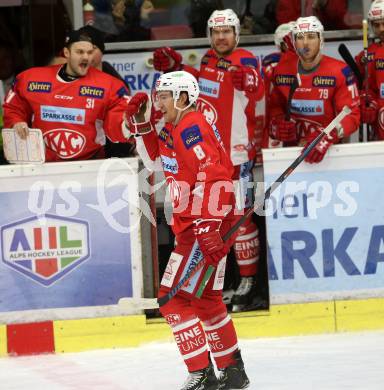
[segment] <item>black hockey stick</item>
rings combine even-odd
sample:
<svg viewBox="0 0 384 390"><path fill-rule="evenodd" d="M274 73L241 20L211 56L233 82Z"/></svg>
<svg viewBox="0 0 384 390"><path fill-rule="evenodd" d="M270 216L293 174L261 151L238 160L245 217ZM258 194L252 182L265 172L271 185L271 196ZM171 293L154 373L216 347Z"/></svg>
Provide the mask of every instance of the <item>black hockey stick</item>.
<svg viewBox="0 0 384 390"><path fill-rule="evenodd" d="M339 45L338 50L340 55L347 64L350 67L354 74L357 80L359 90L363 89L362 88L364 79L356 63L349 50L344 43L343 43Z"/></svg>
<svg viewBox="0 0 384 390"><path fill-rule="evenodd" d="M262 204L255 204L253 208L248 209L244 214L223 237L224 242L228 240L249 217L252 213L256 212L264 207L265 203L270 197L273 192L278 188L295 169L307 156L321 140L324 136L329 134L341 121L343 118L351 112L350 108L346 106L343 109L329 124L301 153L293 162L266 191L263 202ZM134 298L124 297L119 300L119 305L126 306L137 310L142 309L158 308L164 305L174 297L193 275L205 265L205 259L203 259L192 267L190 267L185 275L173 289L167 294L157 299L155 298ZM199 297L203 291L210 277L216 268L210 265L198 290L196 296Z"/></svg>
<svg viewBox="0 0 384 390"><path fill-rule="evenodd" d="M286 110L285 115L285 120L288 121L290 120L291 116L291 107L293 95L295 91L299 85L297 77L294 77L294 79L290 87L288 95Z"/></svg>
<svg viewBox="0 0 384 390"><path fill-rule="evenodd" d="M292 163L276 180L265 192L263 204L255 204L253 208L249 209L223 237L223 241L225 241L234 234L237 230L248 218L252 213L257 211L264 207L265 202L269 199L271 195L286 179L294 170L307 156L313 149L321 140L325 135L329 135L330 132L340 123L343 118L351 112L351 110L348 106L344 106L342 110L329 124L326 128L321 131L318 135L301 153Z"/></svg>
<svg viewBox="0 0 384 390"><path fill-rule="evenodd" d="M364 65L365 88L365 106L369 106L369 83L368 60L368 23L366 19L363 19L362 23L363 29L363 41ZM366 123L364 125L365 131L363 131L363 134L360 134L360 142L370 141L373 139L372 128L373 127Z"/></svg>

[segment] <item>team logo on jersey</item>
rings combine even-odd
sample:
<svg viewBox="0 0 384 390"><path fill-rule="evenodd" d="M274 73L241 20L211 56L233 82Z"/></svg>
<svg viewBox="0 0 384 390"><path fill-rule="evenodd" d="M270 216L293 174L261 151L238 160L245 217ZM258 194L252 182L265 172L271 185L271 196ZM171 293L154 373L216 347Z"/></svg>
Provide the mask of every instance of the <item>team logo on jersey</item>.
<svg viewBox="0 0 384 390"><path fill-rule="evenodd" d="M161 155L160 155L164 171L169 172L172 174L177 174L178 172L178 163L176 158L171 158L167 156Z"/></svg>
<svg viewBox="0 0 384 390"><path fill-rule="evenodd" d="M85 221L46 214L46 215L17 221L1 227L2 260L5 265L19 272L25 276L45 286L50 286L89 258L90 253L89 244L89 224Z"/></svg>
<svg viewBox="0 0 384 390"><path fill-rule="evenodd" d="M310 134L311 134L316 131L320 131L318 130L323 127L322 124L316 121L310 120L311 119L300 117L302 118L295 118L296 124L297 133L299 138L305 137Z"/></svg>
<svg viewBox="0 0 384 390"><path fill-rule="evenodd" d="M384 59L380 58L377 58L375 61L375 66L376 70L383 70L384 68Z"/></svg>
<svg viewBox="0 0 384 390"><path fill-rule="evenodd" d="M128 91L125 87L121 87L117 92L117 96L121 97L128 96L129 96L129 92Z"/></svg>
<svg viewBox="0 0 384 390"><path fill-rule="evenodd" d="M221 58L217 61L216 66L216 68L226 70L232 65L231 61L227 60L223 58Z"/></svg>
<svg viewBox="0 0 384 390"><path fill-rule="evenodd" d="M272 53L262 58L262 66L265 67L266 67L272 64L276 64L280 61L281 53L279 53L275 52L277 53Z"/></svg>
<svg viewBox="0 0 384 390"><path fill-rule="evenodd" d="M203 141L202 135L198 125L197 125L192 126L192 127L184 129L181 133L181 137L186 148L187 149L189 149L194 145L198 143Z"/></svg>
<svg viewBox="0 0 384 390"><path fill-rule="evenodd" d="M379 109L378 116L378 122L380 127L380 131L381 133L384 129L384 107L382 107Z"/></svg>
<svg viewBox="0 0 384 390"><path fill-rule="evenodd" d="M27 90L30 92L34 92L47 93L51 92L52 87L52 83L48 82L30 81L27 86Z"/></svg>
<svg viewBox="0 0 384 390"><path fill-rule="evenodd" d="M367 58L368 62L372 62L373 61L375 57L374 53L370 52L369 52L367 56ZM363 56L362 59L364 58Z"/></svg>
<svg viewBox="0 0 384 390"><path fill-rule="evenodd" d="M173 138L169 133L167 129L163 127L160 132L158 136L160 140L161 140L171 149L173 149Z"/></svg>
<svg viewBox="0 0 384 390"><path fill-rule="evenodd" d="M324 113L324 101L322 100L308 100L292 99L291 106L291 112L300 115L310 116L314 116L323 115Z"/></svg>
<svg viewBox="0 0 384 390"><path fill-rule="evenodd" d="M104 97L104 92L105 92L104 88L89 86L80 86L79 91L79 96L83 96L101 99Z"/></svg>
<svg viewBox="0 0 384 390"><path fill-rule="evenodd" d="M312 81L312 85L316 87L334 87L336 84L336 78L332 76L315 76Z"/></svg>
<svg viewBox="0 0 384 390"><path fill-rule="evenodd" d="M47 147L57 153L60 158L65 159L70 159L75 157L81 153L86 143L85 136L79 132L71 129L52 129L44 134L44 140Z"/></svg>
<svg viewBox="0 0 384 390"><path fill-rule="evenodd" d="M174 177L170 176L169 175L166 179L167 184L167 188L169 192L169 196L172 203L173 208L177 208L180 204L181 198L181 188L177 181L176 181Z"/></svg>
<svg viewBox="0 0 384 390"><path fill-rule="evenodd" d="M296 78L296 76L292 75L280 75L280 74L275 77L275 84L278 85L285 85L285 86L293 84L293 83Z"/></svg>
<svg viewBox="0 0 384 390"><path fill-rule="evenodd" d="M197 110L203 113L204 116L208 123L211 125L215 124L218 118L218 116L217 112L215 108L211 103L204 99L200 97L199 96L197 103Z"/></svg>
<svg viewBox="0 0 384 390"><path fill-rule="evenodd" d="M245 57L240 59L240 63L244 66L248 66L252 67L256 69L258 68L258 60L256 58L252 57Z"/></svg>
<svg viewBox="0 0 384 390"><path fill-rule="evenodd" d="M210 58L212 57L208 55L204 55L201 60L201 64L206 65L207 65L209 61L209 57Z"/></svg>
<svg viewBox="0 0 384 390"><path fill-rule="evenodd" d="M46 106L44 105L40 107L40 112L41 120L49 122L56 122L78 124L85 124L85 109L68 108L55 106Z"/></svg>
<svg viewBox="0 0 384 390"><path fill-rule="evenodd" d="M346 85L351 85L355 83L356 82L355 77L353 72L349 66L347 66L342 69L342 73L343 73L345 77Z"/></svg>
<svg viewBox="0 0 384 390"><path fill-rule="evenodd" d="M200 78L199 81L200 94L216 98L219 96L220 88L220 83L209 80L204 78Z"/></svg>
<svg viewBox="0 0 384 390"><path fill-rule="evenodd" d="M57 95L54 96L55 99L64 100L73 100L73 96L70 96L57 94Z"/></svg>

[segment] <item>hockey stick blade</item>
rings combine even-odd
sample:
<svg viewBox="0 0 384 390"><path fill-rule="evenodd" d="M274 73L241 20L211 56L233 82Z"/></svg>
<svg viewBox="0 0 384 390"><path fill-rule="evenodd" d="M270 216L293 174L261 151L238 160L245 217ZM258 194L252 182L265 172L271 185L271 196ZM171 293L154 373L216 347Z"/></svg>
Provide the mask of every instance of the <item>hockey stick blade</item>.
<svg viewBox="0 0 384 390"><path fill-rule="evenodd" d="M159 308L159 305L156 298L141 298L125 297L121 297L117 305L125 309L138 310L152 309L156 309Z"/></svg>
<svg viewBox="0 0 384 390"><path fill-rule="evenodd" d="M347 64L351 69L355 75L356 79L357 79L358 85L360 91L363 85L363 76L360 71L355 61L346 45L343 43L339 45L338 50L340 55Z"/></svg>

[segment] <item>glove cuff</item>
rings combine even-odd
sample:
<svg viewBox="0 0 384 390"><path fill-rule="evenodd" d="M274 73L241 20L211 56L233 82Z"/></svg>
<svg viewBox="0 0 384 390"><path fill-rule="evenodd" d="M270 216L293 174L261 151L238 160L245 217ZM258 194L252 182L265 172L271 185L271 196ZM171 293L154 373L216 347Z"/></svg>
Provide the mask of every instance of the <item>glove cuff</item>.
<svg viewBox="0 0 384 390"><path fill-rule="evenodd" d="M214 231L219 231L221 226L222 220L218 218L217 219L213 218L211 219L200 219L194 220L194 232L195 236L203 235L204 233L208 233Z"/></svg>

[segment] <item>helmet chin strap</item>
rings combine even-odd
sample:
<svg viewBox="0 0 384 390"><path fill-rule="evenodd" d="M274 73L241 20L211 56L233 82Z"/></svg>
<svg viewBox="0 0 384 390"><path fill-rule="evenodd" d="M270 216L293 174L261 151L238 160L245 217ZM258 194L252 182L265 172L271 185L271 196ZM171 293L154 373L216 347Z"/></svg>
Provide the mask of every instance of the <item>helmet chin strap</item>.
<svg viewBox="0 0 384 390"><path fill-rule="evenodd" d="M174 99L174 107L177 111L177 115L175 121L172 123L176 126L179 122L181 118L182 113L192 106L192 103L189 103L186 107L182 108L179 108L177 105L177 101L178 100Z"/></svg>

